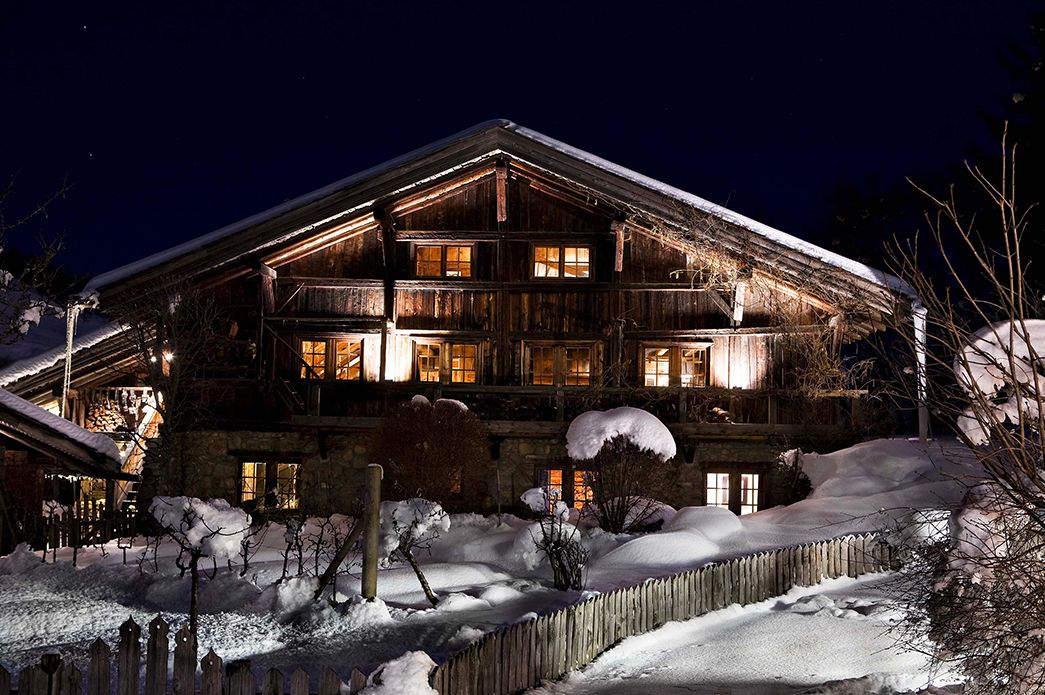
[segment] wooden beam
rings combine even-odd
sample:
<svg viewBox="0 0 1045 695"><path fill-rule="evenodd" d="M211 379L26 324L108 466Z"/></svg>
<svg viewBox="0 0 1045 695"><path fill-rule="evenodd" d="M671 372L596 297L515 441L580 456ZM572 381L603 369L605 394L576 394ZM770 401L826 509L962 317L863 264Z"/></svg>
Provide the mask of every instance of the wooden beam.
<svg viewBox="0 0 1045 695"><path fill-rule="evenodd" d="M744 304L747 285L746 281L737 281L734 292L733 312L732 319L734 326L739 326L743 320L744 310Z"/></svg>
<svg viewBox="0 0 1045 695"><path fill-rule="evenodd" d="M623 268L623 264L625 237L625 222L615 220L611 222L610 227L615 236L615 261L614 268L615 272L622 272Z"/></svg>
<svg viewBox="0 0 1045 695"><path fill-rule="evenodd" d="M497 209L497 222L506 222L508 218L507 201L507 178L508 170L507 165L503 163L499 163L496 168L496 187Z"/></svg>

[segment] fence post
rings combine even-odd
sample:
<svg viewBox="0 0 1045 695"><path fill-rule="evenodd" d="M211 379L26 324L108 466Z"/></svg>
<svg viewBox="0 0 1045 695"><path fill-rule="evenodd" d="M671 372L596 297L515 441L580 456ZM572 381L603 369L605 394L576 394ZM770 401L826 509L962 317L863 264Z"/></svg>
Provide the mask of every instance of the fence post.
<svg viewBox="0 0 1045 695"><path fill-rule="evenodd" d="M223 689L223 676L222 672L223 668L223 663L221 658L216 655L211 648L201 661L201 682L200 695L222 695Z"/></svg>
<svg viewBox="0 0 1045 695"><path fill-rule="evenodd" d="M11 677L9 672L0 664L0 694L5 695L9 695L11 692Z"/></svg>
<svg viewBox="0 0 1045 695"><path fill-rule="evenodd" d="M120 638L118 649L117 663L118 669L116 695L138 695L139 689L139 676L141 653L141 646L140 642L141 628L130 618L119 627Z"/></svg>
<svg viewBox="0 0 1045 695"><path fill-rule="evenodd" d="M291 695L309 695L309 678L307 673L303 669L299 668L291 674Z"/></svg>
<svg viewBox="0 0 1045 695"><path fill-rule="evenodd" d="M169 651L169 626L160 616L156 616L148 625L149 633L147 644L145 688L145 695L165 695L167 683L167 671Z"/></svg>
<svg viewBox="0 0 1045 695"><path fill-rule="evenodd" d="M87 695L109 695L111 680L111 650L99 637L89 646L89 662L87 684ZM0 693L6 694L8 690L0 686Z"/></svg>
<svg viewBox="0 0 1045 695"><path fill-rule="evenodd" d="M187 625L183 625L175 634L173 686L174 695L193 695L195 690L196 653L196 641Z"/></svg>

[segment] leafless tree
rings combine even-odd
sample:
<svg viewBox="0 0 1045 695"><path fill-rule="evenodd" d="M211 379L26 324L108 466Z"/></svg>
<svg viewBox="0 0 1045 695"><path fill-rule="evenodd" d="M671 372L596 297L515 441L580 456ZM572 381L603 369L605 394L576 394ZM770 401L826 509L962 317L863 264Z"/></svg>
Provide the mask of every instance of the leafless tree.
<svg viewBox="0 0 1045 695"><path fill-rule="evenodd" d="M967 692L1040 692L1045 686L1045 528L1045 485L1042 438L1045 427L1045 371L1041 353L1045 348L1040 285L1025 250L1025 239L1043 232L1031 206L1021 206L1017 195L1016 148L1003 139L1000 171L989 175L976 165L966 165L974 193L960 196L955 186L942 195L923 191L934 208L928 219L931 243L920 249L916 241L894 248L892 269L910 284L922 301L913 310L925 319L926 339L906 331L909 350L928 347L926 366L907 369L906 396L917 401L918 378L926 385L925 406L975 452L986 474L981 484L971 486L961 508L953 511L946 527L936 529L928 541L912 549L907 572L912 581L907 597L912 609L908 628L931 639L928 650L936 660L956 664L969 678ZM983 196L986 204L977 205L972 195ZM938 275L924 269L930 266L943 269Z"/></svg>
<svg viewBox="0 0 1045 695"><path fill-rule="evenodd" d="M578 463L586 468L584 479L592 494L591 512L604 530L615 533L625 533L634 531L648 525L661 505L660 501L670 490L672 468L650 451L642 449L624 436L618 436L605 443L593 460Z"/></svg>
<svg viewBox="0 0 1045 695"><path fill-rule="evenodd" d="M535 546L546 558L552 571L554 587L560 590L579 590L583 588L583 570L589 558L588 550L581 544L581 531L567 520L569 510L563 503L553 500L548 504L550 498L545 490L545 504L540 507L536 531L530 531Z"/></svg>
<svg viewBox="0 0 1045 695"><path fill-rule="evenodd" d="M438 538L443 527L443 522L447 520L447 514L439 504L427 500L413 499L409 505L403 506L392 503L382 504L382 525L385 531L386 541L391 538L391 545L387 549L387 562L392 563L405 561L414 572L428 601L434 606L438 604L438 597L432 590L417 560L418 551L430 550L432 542Z"/></svg>

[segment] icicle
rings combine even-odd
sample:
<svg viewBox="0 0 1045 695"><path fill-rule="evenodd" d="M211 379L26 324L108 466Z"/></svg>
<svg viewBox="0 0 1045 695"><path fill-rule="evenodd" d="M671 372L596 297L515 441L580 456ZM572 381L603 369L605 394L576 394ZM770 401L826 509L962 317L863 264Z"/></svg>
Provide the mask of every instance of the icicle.
<svg viewBox="0 0 1045 695"><path fill-rule="evenodd" d="M67 416L68 393L71 382L73 344L74 340L75 326L81 307L80 303L73 299L67 304L66 319L66 338L65 359L60 413L63 418Z"/></svg>

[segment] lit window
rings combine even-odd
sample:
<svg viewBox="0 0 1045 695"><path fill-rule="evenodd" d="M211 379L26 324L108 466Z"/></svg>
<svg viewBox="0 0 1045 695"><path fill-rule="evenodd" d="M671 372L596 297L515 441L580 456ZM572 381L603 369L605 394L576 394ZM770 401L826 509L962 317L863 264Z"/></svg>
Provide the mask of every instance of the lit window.
<svg viewBox="0 0 1045 695"><path fill-rule="evenodd" d="M541 246L536 246L534 249L534 277L559 277L560 253L559 247Z"/></svg>
<svg viewBox="0 0 1045 695"><path fill-rule="evenodd" d="M708 347L688 347L675 345L648 347L643 349L643 379L645 386L658 387L672 386L699 387L707 386Z"/></svg>
<svg viewBox="0 0 1045 695"><path fill-rule="evenodd" d="M588 278L591 274L591 250L588 246L534 245L533 250L533 277L538 278Z"/></svg>
<svg viewBox="0 0 1045 695"><path fill-rule="evenodd" d="M579 348L568 348L565 348L565 385L590 385L591 381L591 349L587 347Z"/></svg>
<svg viewBox="0 0 1045 695"><path fill-rule="evenodd" d="M728 509L730 506L730 475L727 473L708 473L706 476L706 502L707 506L723 507Z"/></svg>
<svg viewBox="0 0 1045 695"><path fill-rule="evenodd" d="M301 367L301 378L306 379L324 379L326 375L326 350L327 344L325 340L301 340L301 356L305 362Z"/></svg>
<svg viewBox="0 0 1045 695"><path fill-rule="evenodd" d="M528 371L526 375L527 383L539 385L586 386L592 384L592 346L529 345L526 349L528 355L526 365Z"/></svg>
<svg viewBox="0 0 1045 695"><path fill-rule="evenodd" d="M471 277L472 246L448 246L446 249L446 260L445 275L448 277Z"/></svg>
<svg viewBox="0 0 1045 695"><path fill-rule="evenodd" d="M593 499L593 491L589 484L592 473L579 470L574 472L573 497L573 507L580 509L584 507L586 503L591 503Z"/></svg>
<svg viewBox="0 0 1045 695"><path fill-rule="evenodd" d="M419 246L416 250L416 275L420 277L438 277L442 275L442 270L443 248L440 246Z"/></svg>
<svg viewBox="0 0 1045 695"><path fill-rule="evenodd" d="M553 385L555 382L555 347L534 346L530 348L530 367L531 383L537 385Z"/></svg>
<svg viewBox="0 0 1045 695"><path fill-rule="evenodd" d="M703 347L699 348L681 348L681 385L689 387L702 387L707 385L707 366L708 348Z"/></svg>
<svg viewBox="0 0 1045 695"><path fill-rule="evenodd" d="M335 343L336 352L335 379L342 380L360 380L362 375L362 341L338 340Z"/></svg>
<svg viewBox="0 0 1045 695"><path fill-rule="evenodd" d="M415 274L419 277L455 277L466 278L472 276L472 245L424 245L416 247L415 262Z"/></svg>
<svg viewBox="0 0 1045 695"><path fill-rule="evenodd" d="M453 344L451 348L451 382L456 383L475 383L477 374L476 365L477 346L473 344Z"/></svg>
<svg viewBox="0 0 1045 695"><path fill-rule="evenodd" d="M417 357L417 366L418 380L424 382L436 382L440 381L440 344L418 344L416 353Z"/></svg>
<svg viewBox="0 0 1045 695"><path fill-rule="evenodd" d="M563 249L564 265L564 269L563 276L569 278L587 278L590 274L590 250L586 247L566 247Z"/></svg>
<svg viewBox="0 0 1045 695"><path fill-rule="evenodd" d="M742 515L758 511L759 474L741 474L740 479L740 514Z"/></svg>
<svg viewBox="0 0 1045 695"><path fill-rule="evenodd" d="M670 348L661 348L649 348L645 350L644 373L646 386L670 386Z"/></svg>
<svg viewBox="0 0 1045 695"><path fill-rule="evenodd" d="M295 463L281 463L269 464L265 462L243 462L241 474L241 504L252 502L255 507L277 508L287 510L300 508L299 484L300 465Z"/></svg>
<svg viewBox="0 0 1045 695"><path fill-rule="evenodd" d="M479 382L479 354L478 345L473 343L417 343L415 355L417 381L431 382L473 384Z"/></svg>
<svg viewBox="0 0 1045 695"><path fill-rule="evenodd" d="M553 511L556 502L562 502L574 508L580 509L593 500L593 494L587 478L592 473L582 470L544 469L539 472L539 484L545 491L548 503L548 511Z"/></svg>

